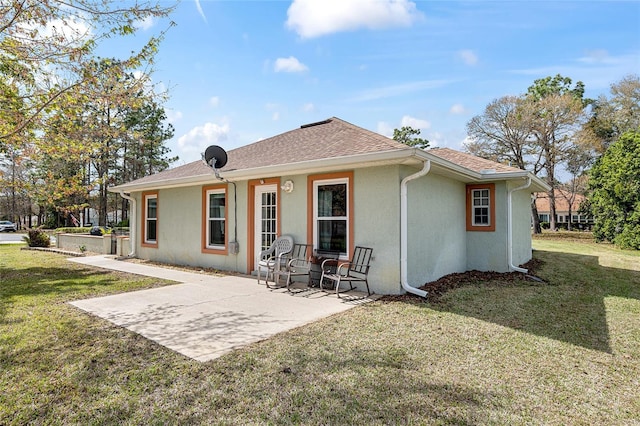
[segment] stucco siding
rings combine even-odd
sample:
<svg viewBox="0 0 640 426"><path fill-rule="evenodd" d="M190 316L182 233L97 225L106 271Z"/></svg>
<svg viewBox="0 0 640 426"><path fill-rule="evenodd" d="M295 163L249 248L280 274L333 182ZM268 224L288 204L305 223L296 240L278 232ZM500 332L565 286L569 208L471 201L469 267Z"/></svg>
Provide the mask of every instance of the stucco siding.
<svg viewBox="0 0 640 426"><path fill-rule="evenodd" d="M246 235L245 226L238 226L238 241L240 241L240 252L236 255L221 255L202 253L202 186L165 189L158 191L158 231L157 236L158 248L141 247L142 236L140 223L143 216L143 207L140 195L136 193L138 225L136 231L136 236L138 256L146 259L173 264L209 267L232 271L244 271L246 267ZM231 242L234 238L234 216L233 195L234 188L232 184L227 187L228 197L228 238ZM237 197L239 201L246 198L246 183L237 184L238 192ZM238 203L238 217L239 221L247 216L245 206L247 202ZM219 182L212 179L212 185Z"/></svg>
<svg viewBox="0 0 640 426"><path fill-rule="evenodd" d="M531 217L531 195L528 189L519 191L512 192L513 204L513 262L514 266L518 266L527 262L532 258Z"/></svg>
<svg viewBox="0 0 640 426"><path fill-rule="evenodd" d="M307 242L307 175L298 175L294 176L283 176L280 181L283 183L290 179L294 184L294 190L290 193L280 192L281 229L283 234L291 235L296 243L306 243L311 244L311 241Z"/></svg>
<svg viewBox="0 0 640 426"><path fill-rule="evenodd" d="M465 184L433 174L428 174L423 177L408 183L408 251L407 255L408 277L408 284L417 287L441 277L450 273L464 271L467 263L465 227ZM415 170L407 169L405 175L412 174Z"/></svg>
<svg viewBox="0 0 640 426"><path fill-rule="evenodd" d="M399 246L400 232L399 225L400 183L398 166L388 166L375 168L357 169L354 174L354 244L374 248L369 278L369 284L372 291L378 294L400 294L400 269Z"/></svg>
<svg viewBox="0 0 640 426"><path fill-rule="evenodd" d="M471 231L467 231L467 263L466 270L472 270L506 272L508 271L506 246L507 238L507 191L505 182L495 182L495 223L496 221L495 231L487 232Z"/></svg>

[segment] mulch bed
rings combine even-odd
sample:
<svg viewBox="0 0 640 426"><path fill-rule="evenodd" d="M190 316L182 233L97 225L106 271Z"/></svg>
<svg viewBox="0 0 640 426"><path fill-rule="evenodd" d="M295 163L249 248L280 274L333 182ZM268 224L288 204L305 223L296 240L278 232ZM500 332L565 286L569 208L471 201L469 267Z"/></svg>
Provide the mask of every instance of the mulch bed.
<svg viewBox="0 0 640 426"><path fill-rule="evenodd" d="M413 302L426 302L437 303L441 296L451 290L468 285L477 285L482 283L491 282L496 285L514 285L524 282L534 282L538 283L545 282L535 276L536 271L544 262L536 258L520 266L528 270L527 274L518 272L500 273L491 271L485 272L474 270L461 273L455 273L447 275L435 281L427 283L418 288L428 292L426 300L414 294L392 295L387 295L378 299L384 302L400 301Z"/></svg>

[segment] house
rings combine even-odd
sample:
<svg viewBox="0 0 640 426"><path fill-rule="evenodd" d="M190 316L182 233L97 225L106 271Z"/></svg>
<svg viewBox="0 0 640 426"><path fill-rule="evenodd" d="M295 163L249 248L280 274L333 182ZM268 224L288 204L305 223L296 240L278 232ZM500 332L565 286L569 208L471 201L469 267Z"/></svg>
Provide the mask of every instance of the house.
<svg viewBox="0 0 640 426"><path fill-rule="evenodd" d="M593 218L589 215L579 214L580 207L586 198L583 194L571 194L570 192L560 189L554 189L556 212L556 223L558 227L567 228L570 223L572 228L586 229L590 229L593 224ZM548 193L545 192L536 194L535 202L538 214L539 221L547 227L550 221L550 206Z"/></svg>
<svg viewBox="0 0 640 426"><path fill-rule="evenodd" d="M546 184L528 172L445 148L426 150L412 148L381 135L334 117L323 121L304 125L294 130L229 151L227 164L216 173L201 160L111 188L131 200L131 256L175 264L196 265L243 273L255 273L257 254L278 235L289 234L298 242L312 243L315 251L336 250L346 260L356 244L374 249L369 281L372 291L378 294L424 293L414 288L450 273L472 270L512 271L531 259L530 210L531 193L548 190Z"/></svg>

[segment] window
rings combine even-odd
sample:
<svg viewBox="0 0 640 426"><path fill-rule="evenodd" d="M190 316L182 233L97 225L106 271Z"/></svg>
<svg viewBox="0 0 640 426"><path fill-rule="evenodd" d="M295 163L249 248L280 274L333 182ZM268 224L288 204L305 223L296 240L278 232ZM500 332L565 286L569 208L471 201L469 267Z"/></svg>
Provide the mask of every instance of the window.
<svg viewBox="0 0 640 426"><path fill-rule="evenodd" d="M158 229L158 192L149 192L147 193L143 193L143 203L144 207L143 218L143 241L142 245L148 247L157 247L158 245L157 237Z"/></svg>
<svg viewBox="0 0 640 426"><path fill-rule="evenodd" d="M216 185L203 187L203 201L202 205L203 209L202 242L202 251L206 253L221 254L226 254L227 242L227 213L226 190L226 185Z"/></svg>
<svg viewBox="0 0 640 426"><path fill-rule="evenodd" d="M489 204L490 198L488 189L473 189L472 192L473 208L472 206L473 211L472 218L473 226L486 226L490 225L489 212L490 214L490 208Z"/></svg>
<svg viewBox="0 0 640 426"><path fill-rule="evenodd" d="M352 222L353 214L352 173L341 173L328 175L314 176L310 177L310 190L312 197L310 208L312 215L310 222L311 229L310 241L313 241L314 248L319 252L339 252L341 257L347 257L351 251L353 230Z"/></svg>
<svg viewBox="0 0 640 426"><path fill-rule="evenodd" d="M495 231L495 184L487 184L483 185L467 185L467 231Z"/></svg>

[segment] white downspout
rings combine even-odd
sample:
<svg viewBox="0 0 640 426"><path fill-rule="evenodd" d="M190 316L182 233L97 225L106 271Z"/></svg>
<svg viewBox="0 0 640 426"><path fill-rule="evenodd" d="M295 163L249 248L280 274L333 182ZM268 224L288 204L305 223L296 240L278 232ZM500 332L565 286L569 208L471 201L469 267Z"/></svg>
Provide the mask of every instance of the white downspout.
<svg viewBox="0 0 640 426"><path fill-rule="evenodd" d="M130 243L131 247L131 251L128 255L128 257L136 257L136 226L135 228L136 222L136 199L127 194L125 194L123 190L120 190L119 195L131 202L131 212L129 224L130 231L129 232Z"/></svg>
<svg viewBox="0 0 640 426"><path fill-rule="evenodd" d="M401 182L401 203L400 210L401 246L400 260L401 266L401 284L403 289L408 292L422 297L426 297L428 292L416 288L409 285L407 281L407 263L408 241L408 206L407 183L410 181L425 175L429 172L431 164L430 160L426 160L421 170L415 174L405 177Z"/></svg>
<svg viewBox="0 0 640 426"><path fill-rule="evenodd" d="M513 228L512 209L512 194L513 192L525 189L529 187L531 183L531 177L527 177L527 183L523 185L509 190L508 193L508 213L507 217L508 225L507 244L508 266L510 271L515 271L523 273L527 273L529 270L513 265L513 233L512 226Z"/></svg>

